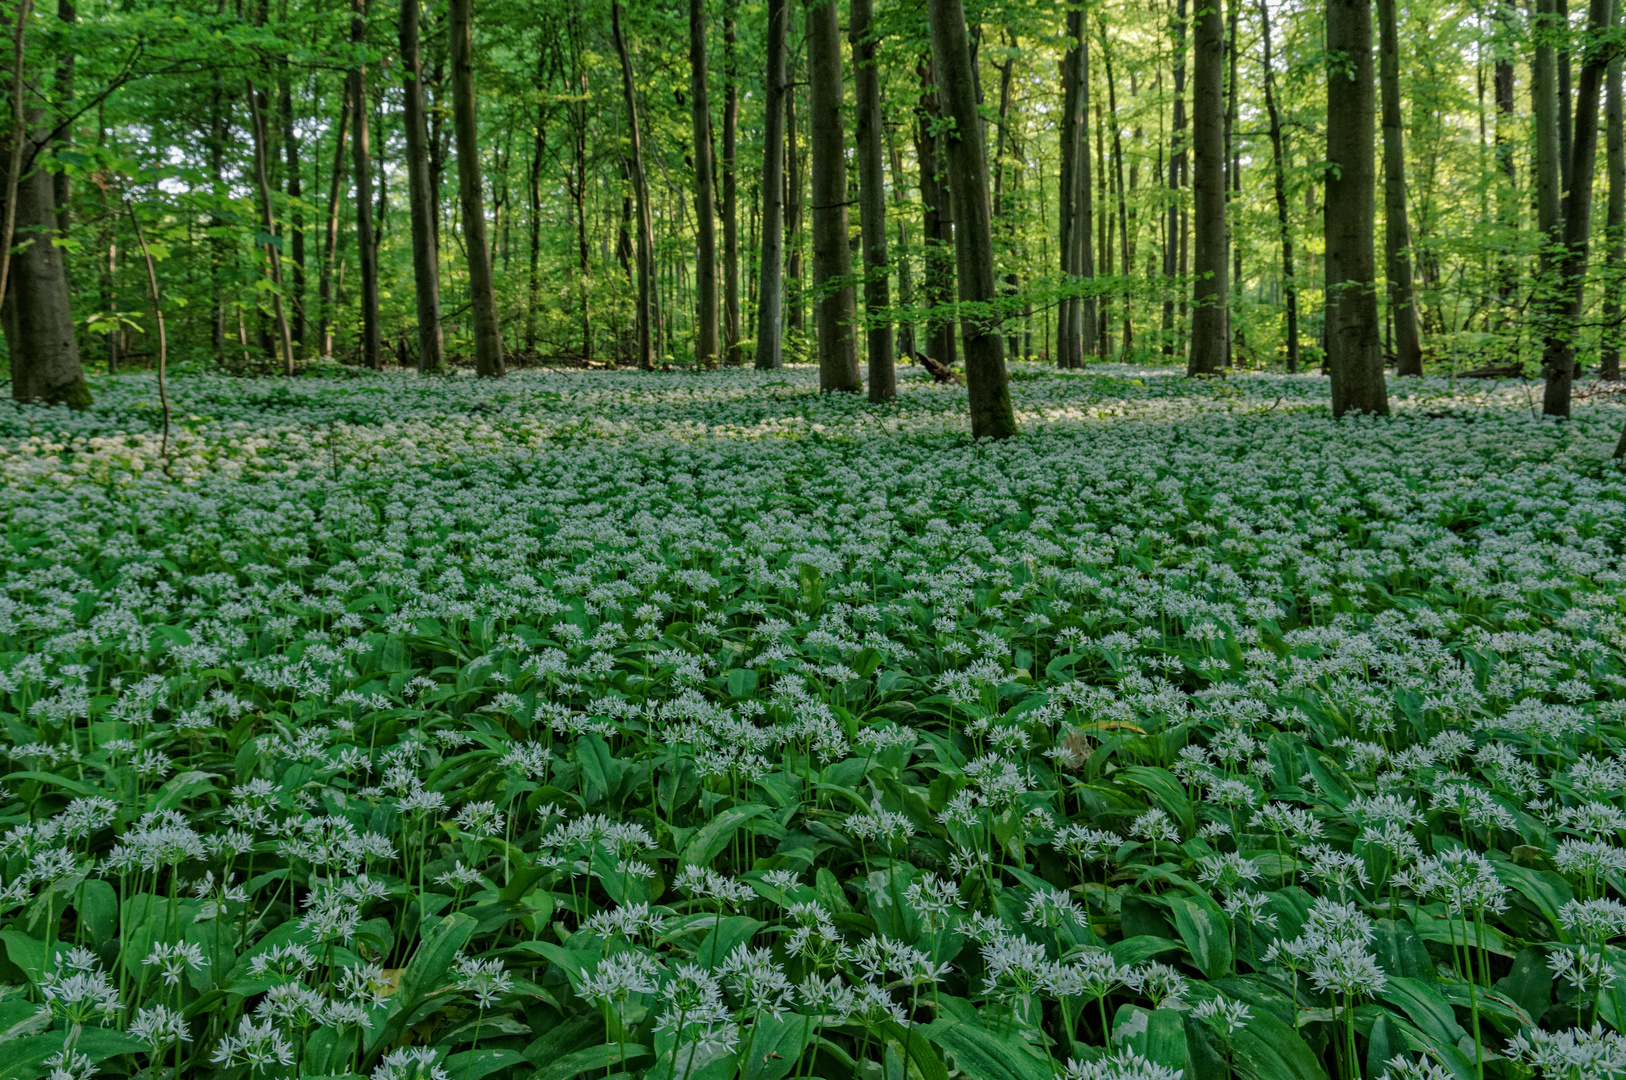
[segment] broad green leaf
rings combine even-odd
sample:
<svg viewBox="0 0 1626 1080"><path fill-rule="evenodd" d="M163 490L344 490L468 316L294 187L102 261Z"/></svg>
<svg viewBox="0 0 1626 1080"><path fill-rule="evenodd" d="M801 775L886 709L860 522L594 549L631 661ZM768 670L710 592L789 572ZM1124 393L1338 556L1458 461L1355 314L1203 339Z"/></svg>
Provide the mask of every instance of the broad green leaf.
<svg viewBox="0 0 1626 1080"><path fill-rule="evenodd" d="M933 1022L927 1029L930 1040L943 1048L946 1057L960 1073L978 1080L1049 1080L1051 1073L1048 1063L1038 1056L1020 1039L992 1032L980 1026L959 1019L945 1018Z"/></svg>
<svg viewBox="0 0 1626 1080"><path fill-rule="evenodd" d="M772 812L772 808L766 805L753 803L735 807L725 810L696 831L683 848L682 861L688 865L708 866L727 845L736 830L746 822L759 815Z"/></svg>
<svg viewBox="0 0 1626 1080"><path fill-rule="evenodd" d="M1233 959L1229 930L1229 920L1220 906L1207 896L1187 896L1171 894L1168 898L1176 928L1194 961L1209 979L1221 978L1231 971Z"/></svg>

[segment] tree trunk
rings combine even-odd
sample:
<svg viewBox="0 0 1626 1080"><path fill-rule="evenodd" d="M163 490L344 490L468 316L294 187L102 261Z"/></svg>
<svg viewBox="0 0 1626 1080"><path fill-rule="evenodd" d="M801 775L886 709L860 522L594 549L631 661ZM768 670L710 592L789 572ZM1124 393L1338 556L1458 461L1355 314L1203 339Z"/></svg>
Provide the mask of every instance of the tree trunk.
<svg viewBox="0 0 1626 1080"><path fill-rule="evenodd" d="M637 232L636 254L637 276L637 307L635 322L637 365L645 369L653 369L656 354L655 337L658 333L658 295L656 290L652 214L642 151L641 134L631 62L622 27L622 10L619 0L612 2L612 29L622 73L624 100L628 116L630 170L636 206Z"/></svg>
<svg viewBox="0 0 1626 1080"><path fill-rule="evenodd" d="M574 100L568 107L572 122L573 175L566 182L572 199L577 236L577 267L580 310L581 357L584 364L591 364L593 353L593 337L591 316L590 257L587 235L585 196L586 189L589 88L584 27L578 13L573 13L569 20L569 34L573 69L570 89Z"/></svg>
<svg viewBox="0 0 1626 1080"><path fill-rule="evenodd" d="M80 411L94 404L81 365L62 250L51 242L57 223L52 177L38 162L39 137L26 137L21 173L15 187L12 246L21 248L12 255L0 312L0 324L8 344L14 401L65 405ZM43 112L34 108L28 112L28 129L43 124ZM0 145L0 161L10 158L9 145Z"/></svg>
<svg viewBox="0 0 1626 1080"><path fill-rule="evenodd" d="M361 278L360 304L362 320L361 361L365 366L377 370L383 367L381 332L379 318L379 290L377 256L374 240L372 173L370 149L370 114L367 102L365 64L350 70L350 99L353 112L352 135L352 167L355 197L357 252ZM352 0L351 41L354 48L361 49L365 42L367 0Z"/></svg>
<svg viewBox="0 0 1626 1080"><path fill-rule="evenodd" d="M917 161L919 165L923 224L924 298L928 311L925 322L926 354L947 368L957 362L953 323L943 313L952 300L954 286L952 240L953 221L949 206L949 194L942 180L939 141L932 129L938 118L938 92L931 63L924 59L916 66L921 82L921 95L916 112L915 136Z"/></svg>
<svg viewBox="0 0 1626 1080"><path fill-rule="evenodd" d="M701 366L714 367L718 359L718 300L715 198L709 108L706 38L705 0L689 0L690 99L693 142L694 180L694 204L696 216L696 315L695 360Z"/></svg>
<svg viewBox="0 0 1626 1080"><path fill-rule="evenodd" d="M947 114L954 128L944 134L945 152L956 225L956 263L959 299L962 305L961 327L973 438L1004 438L1016 434L996 302L995 278L987 172L979 126L976 88L961 0L928 0L928 13L934 65Z"/></svg>
<svg viewBox="0 0 1626 1080"><path fill-rule="evenodd" d="M1507 242L1519 228L1519 201L1516 185L1515 152L1520 138L1515 110L1515 76L1513 58L1520 37L1517 12L1512 0L1501 0L1496 9L1494 86L1496 111L1495 150L1497 161L1503 178L1497 189L1498 223ZM1505 327L1512 306L1518 274L1518 264L1515 258L1504 252L1498 255L1498 295L1501 309L1495 325Z"/></svg>
<svg viewBox="0 0 1626 1080"><path fill-rule="evenodd" d="M540 240L541 222L541 177L546 146L546 105L539 101L533 135L532 155L527 175L528 223L528 290L525 331L523 347L527 356L534 359L536 351L538 318L541 306ZM545 86L544 61L539 58L536 86L539 99L543 97ZM629 194L627 198L630 204L630 170L624 163L624 172L628 180Z"/></svg>
<svg viewBox="0 0 1626 1080"><path fill-rule="evenodd" d="M892 137L891 127L882 126L888 145L894 206L893 218L897 228L897 252L896 267L898 279L898 320L895 341L894 357L911 358L915 350L914 324L911 315L914 300L910 259L908 253L908 242L904 170L901 155Z"/></svg>
<svg viewBox="0 0 1626 1080"><path fill-rule="evenodd" d="M254 180L259 197L260 223L267 253L276 339L284 375L292 376L295 370L290 329L284 304L280 250L274 236L275 226L273 191L268 168L269 151L267 126L261 104L261 96L250 81L247 88L252 131Z"/></svg>
<svg viewBox="0 0 1626 1080"><path fill-rule="evenodd" d="M403 85L405 144L417 324L418 368L421 374L435 373L443 366L443 339L438 271L438 238L435 230L434 193L430 183L426 120L419 35L420 13L418 0L401 0L399 31Z"/></svg>
<svg viewBox="0 0 1626 1080"><path fill-rule="evenodd" d="M865 325L867 329L869 400L875 404L892 400L896 394L895 363L890 315L889 260L885 213L886 199L882 138L883 123L875 40L871 34L872 0L851 0L849 32L853 53L856 112L855 122L864 274Z"/></svg>
<svg viewBox="0 0 1626 1080"><path fill-rule="evenodd" d="M1172 109L1171 153L1167 180L1171 193L1167 211L1163 271L1167 290L1163 306L1162 326L1164 355L1172 358L1176 353L1178 341L1175 318L1177 292L1183 293L1183 284L1179 283L1179 260L1181 204L1179 193L1186 181L1187 158L1185 101L1186 83L1186 29L1187 15L1186 0L1177 0L1174 29L1175 49L1173 69L1174 99Z"/></svg>
<svg viewBox="0 0 1626 1080"><path fill-rule="evenodd" d="M231 250L231 242L225 235L225 220L219 211L228 197L224 176L225 146L228 130L222 73L216 72L211 76L210 125L207 147L211 192L217 209L211 213L209 224L213 234L210 241L210 278L214 294L211 316L211 328L216 364L223 365L225 361L228 291L222 278ZM346 112L341 118L341 129L347 122L348 116Z"/></svg>
<svg viewBox="0 0 1626 1080"><path fill-rule="evenodd" d="M731 366L742 365L739 261L737 138L738 116L738 57L735 15L737 0L730 0L724 19L725 77L723 124L723 172L722 195L723 241L723 332L726 362Z"/></svg>
<svg viewBox="0 0 1626 1080"><path fill-rule="evenodd" d="M1375 290L1374 220L1375 156L1371 0L1327 0L1326 35L1328 52L1344 59L1328 68L1327 168L1325 186L1326 329L1333 415L1340 416L1352 410L1387 415L1388 404Z"/></svg>
<svg viewBox="0 0 1626 1080"><path fill-rule="evenodd" d="M1103 15L1097 24L1108 92L1108 112L1111 118L1113 178L1117 205L1117 224L1121 275L1125 283L1125 291L1121 294L1123 339L1121 360L1127 361L1132 343L1132 301L1128 286L1131 270L1131 240L1128 215L1128 194L1125 182L1124 167L1125 156L1122 141L1122 127L1117 109L1113 60ZM1111 246L1102 254L1111 270ZM1102 329L1103 355L1107 353L1105 328Z"/></svg>
<svg viewBox="0 0 1626 1080"><path fill-rule="evenodd" d="M1594 188L1599 107L1604 76L1618 49L1614 41L1606 36L1613 23L1613 0L1590 0L1585 50L1576 93L1569 194L1563 205L1563 244L1558 264L1563 310L1543 349L1544 382L1543 414L1561 418L1569 417L1575 362L1575 337L1583 314L1585 277L1588 263L1592 193Z"/></svg>
<svg viewBox="0 0 1626 1080"><path fill-rule="evenodd" d="M1227 319L1228 273L1225 245L1224 59L1225 27L1217 3L1202 0L1195 18L1192 128L1194 159L1192 183L1194 227L1191 343L1188 364L1188 375L1211 375L1220 371L1227 361L1228 335Z"/></svg>
<svg viewBox="0 0 1626 1080"><path fill-rule="evenodd" d="M450 24L454 139L456 147L459 191L463 220L473 322L476 375L484 377L500 377L506 374L486 227L479 154L480 150L473 72L471 0L450 0Z"/></svg>
<svg viewBox="0 0 1626 1080"><path fill-rule="evenodd" d="M292 304L290 332L294 343L302 347L305 341L306 323L305 227L302 192L302 171L296 118L294 114L291 81L284 58L279 89L281 100L280 111L284 122L283 145L287 169L286 190L289 202L289 218L291 278L290 292Z"/></svg>
<svg viewBox="0 0 1626 1080"><path fill-rule="evenodd" d="M1380 35L1380 69L1385 199L1385 253L1389 308L1394 328L1398 376L1423 376L1422 354L1413 287L1405 181L1399 75L1399 49L1394 0L1377 0Z"/></svg>
<svg viewBox="0 0 1626 1080"><path fill-rule="evenodd" d="M858 391L862 385L857 363L854 335L856 316L849 243L843 122L841 113L843 89L838 13L835 0L820 0L808 8L806 38L809 79L809 116L811 159L811 199L813 239L812 284L815 302L821 392Z"/></svg>
<svg viewBox="0 0 1626 1080"><path fill-rule="evenodd" d="M1259 8L1263 49L1263 85L1272 153L1273 181L1282 264L1283 287L1286 327L1286 364L1288 372L1295 373L1299 366L1298 307L1292 234L1287 193L1283 126L1276 94L1268 4L1268 0L1259 0Z"/></svg>
<svg viewBox="0 0 1626 1080"><path fill-rule="evenodd" d="M800 334L805 330L804 321L801 236L803 204L801 158L798 146L795 90L789 85L785 101L786 119L785 232L788 252L786 256L785 283L786 324Z"/></svg>
<svg viewBox="0 0 1626 1080"><path fill-rule="evenodd" d="M65 119L72 114L75 97L75 56L70 47L62 56L55 73L55 109ZM58 234L64 238L69 234L71 219L71 181L67 170L53 173L53 195L56 211ZM77 6L74 0L58 0L57 19L70 28L77 23ZM53 153L59 155L72 147L72 124L61 122L60 132L54 142Z"/></svg>
<svg viewBox="0 0 1626 1080"><path fill-rule="evenodd" d="M1623 124L1622 77L1622 59L1618 53L1610 60L1607 75L1606 116L1606 137L1608 192L1607 216L1608 270L1605 276L1605 296L1600 354L1600 378L1609 381L1619 381L1620 371L1622 274L1626 272L1626 130Z"/></svg>
<svg viewBox="0 0 1626 1080"><path fill-rule="evenodd" d="M1060 266L1067 293L1059 305L1057 336L1057 366L1064 369L1083 368L1086 355L1095 352L1095 297L1075 295L1093 275L1092 194L1089 145L1086 124L1089 106L1088 57L1084 31L1085 14L1081 6L1069 6L1066 17L1067 48L1062 62L1063 108L1060 120L1060 146L1058 238Z"/></svg>
<svg viewBox="0 0 1626 1080"><path fill-rule="evenodd" d="M1242 247L1236 234L1238 209L1241 202L1241 167L1239 150L1234 135L1239 105L1239 64L1238 29L1241 0L1230 0L1228 7L1226 105L1224 131L1224 142L1227 165L1226 226L1226 242L1231 261L1226 291L1226 366L1234 366L1236 345L1241 337L1240 328L1233 328L1230 318L1230 296L1232 288L1242 289Z"/></svg>
<svg viewBox="0 0 1626 1080"><path fill-rule="evenodd" d="M320 268L318 289L319 311L318 333L324 359L333 355L333 324L336 311L336 300L334 282L340 234L340 197L343 184L346 134L351 114L348 79L341 93L341 106L338 120L325 217L323 261Z"/></svg>
<svg viewBox="0 0 1626 1080"><path fill-rule="evenodd" d="M768 0L765 84L764 151L761 188L762 204L756 342L755 367L766 371L782 367L783 265L784 237L783 220L785 141L784 131L787 84L786 62L787 0Z"/></svg>

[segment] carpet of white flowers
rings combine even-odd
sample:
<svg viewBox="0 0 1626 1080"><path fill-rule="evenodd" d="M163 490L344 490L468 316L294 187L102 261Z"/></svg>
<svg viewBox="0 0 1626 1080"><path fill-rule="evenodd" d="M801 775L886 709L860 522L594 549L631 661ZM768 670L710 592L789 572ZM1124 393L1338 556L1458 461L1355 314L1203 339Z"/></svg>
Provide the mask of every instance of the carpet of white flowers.
<svg viewBox="0 0 1626 1080"><path fill-rule="evenodd" d="M1609 460L1626 406L1598 393L1562 426L1534 417L1528 385L1407 381L1388 420L1329 418L1323 378L1253 376L1198 383L1165 371L1113 368L1062 374L1018 364L1011 382L1023 436L994 446L968 440L964 392L907 374L897 406L817 396L814 373L520 373L500 383L393 376L291 380L171 379L175 424L164 455L153 380L99 379L92 411L16 409L0 414L0 1080L107 1076L735 1080L1229 1080L1596 1080L1626 1072L1626 476Z"/></svg>

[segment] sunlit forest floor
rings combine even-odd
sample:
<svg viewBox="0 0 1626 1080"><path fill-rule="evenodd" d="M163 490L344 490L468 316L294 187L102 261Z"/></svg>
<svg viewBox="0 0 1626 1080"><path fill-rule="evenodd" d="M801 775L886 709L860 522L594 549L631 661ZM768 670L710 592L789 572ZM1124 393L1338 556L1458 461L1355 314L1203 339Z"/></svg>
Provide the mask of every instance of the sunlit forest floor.
<svg viewBox="0 0 1626 1080"><path fill-rule="evenodd" d="M991 445L969 441L965 391L905 370L896 405L817 395L816 372L519 372L502 381L367 374L315 379L170 378L168 440L151 376L94 379L95 408L0 412L0 723L0 1029L8 1077L146 1074L429 1077L947 1078L1112 1080L1355 1077L1602 1076L1626 1066L1626 808L1626 477L1611 460L1626 400L1589 384L1567 424L1539 418L1539 387L1521 382L1394 380L1392 418L1331 420L1323 377L1243 375L1203 383L1164 369L1103 366L1072 374L1018 363L1011 379L1021 437Z"/></svg>

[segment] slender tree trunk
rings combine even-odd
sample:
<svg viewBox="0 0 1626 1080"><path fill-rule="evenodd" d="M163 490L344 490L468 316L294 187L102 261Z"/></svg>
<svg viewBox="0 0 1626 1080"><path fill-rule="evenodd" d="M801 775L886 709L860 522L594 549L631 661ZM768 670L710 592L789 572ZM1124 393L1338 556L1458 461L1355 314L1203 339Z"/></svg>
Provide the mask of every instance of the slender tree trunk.
<svg viewBox="0 0 1626 1080"><path fill-rule="evenodd" d="M1072 331L1078 337L1078 349L1072 354L1075 368L1083 368L1087 356L1106 354L1097 348L1098 301L1093 289L1096 270L1096 247L1092 222L1096 212L1087 122L1090 104L1089 81L1089 63L1085 13L1080 6L1076 26L1069 30L1070 52L1077 48L1074 75L1077 81L1078 122L1071 178L1073 225L1069 238L1072 273L1081 285L1088 285L1092 291L1078 299ZM1102 255L1110 265L1110 251L1103 250ZM1104 201L1100 212L1105 213Z"/></svg>
<svg viewBox="0 0 1626 1080"><path fill-rule="evenodd" d="M1259 0L1259 7L1263 53L1263 85L1272 153L1273 181L1282 264L1283 295L1286 326L1286 364L1288 372L1296 373L1299 365L1298 316L1298 297L1296 287L1293 242L1287 192L1283 127L1276 94L1268 0Z"/></svg>
<svg viewBox="0 0 1626 1080"><path fill-rule="evenodd" d="M75 55L71 47L72 39L70 35L70 47L64 51L55 72L55 109L64 119L72 114L75 98ZM56 209L58 234L64 238L69 235L71 220L71 179L66 169L53 173L53 195ZM77 6L75 0L57 0L57 19L68 27L77 25ZM54 142L53 153L59 156L65 151L71 149L73 138L72 124L60 123L60 132Z"/></svg>
<svg viewBox="0 0 1626 1080"><path fill-rule="evenodd" d="M723 171L722 194L723 240L723 331L726 362L731 366L742 365L740 294L740 248L738 222L737 128L738 124L738 57L735 15L738 0L730 0L724 19L725 73L723 124Z"/></svg>
<svg viewBox="0 0 1626 1080"><path fill-rule="evenodd" d="M1128 214L1128 193L1125 181L1122 129L1117 108L1113 60L1104 16L1097 22L1108 93L1108 110L1111 120L1113 179L1116 195L1120 266L1125 288L1121 295L1123 336L1122 341L1122 359L1127 362L1132 344L1133 310L1131 294L1128 287L1131 273L1131 239ZM1111 269L1111 252L1110 247L1103 255ZM1107 353L1105 333L1103 329L1103 356Z"/></svg>
<svg viewBox="0 0 1626 1080"><path fill-rule="evenodd" d="M539 103L533 135L532 156L527 175L528 221L528 294L524 345L525 353L534 360L536 352L538 319L541 306L540 250L541 216L541 178L546 143L545 120L545 106ZM536 88L540 97L545 86L540 62ZM630 169L623 167L630 185Z"/></svg>
<svg viewBox="0 0 1626 1080"><path fill-rule="evenodd" d="M593 336L591 316L590 269L590 255L588 243L585 200L587 177L587 153L589 89L584 28L578 13L573 13L568 22L572 61L572 91L574 100L569 107L572 126L573 175L567 182L573 204L577 238L578 283L580 310L581 353L583 365L591 363L593 354Z"/></svg>
<svg viewBox="0 0 1626 1080"><path fill-rule="evenodd" d="M955 127L943 136L956 225L956 262L959 299L962 305L961 324L973 438L1005 438L1017 433L1003 351L1003 339L995 306L996 294L987 170L979 125L976 87L961 0L928 0L928 13L934 65L946 113Z"/></svg>
<svg viewBox="0 0 1626 1080"><path fill-rule="evenodd" d="M475 341L476 374L485 377L501 377L506 373L487 235L479 154L480 150L473 72L471 0L451 0L449 25L452 73L453 121L459 188L467 259Z"/></svg>
<svg viewBox="0 0 1626 1080"><path fill-rule="evenodd" d="M1515 110L1515 76L1513 58L1520 36L1517 12L1512 0L1502 0L1496 7L1494 41L1495 55L1494 82L1496 110L1495 151L1502 178L1497 190L1498 220L1505 248L1518 229L1519 211L1516 183L1515 153L1520 137ZM1494 325L1505 326L1512 306L1518 275L1518 263L1504 251L1498 254L1498 294L1500 309Z"/></svg>
<svg viewBox="0 0 1626 1080"><path fill-rule="evenodd" d="M705 0L689 0L689 35L690 89L694 170L694 204L696 216L696 283L697 318L695 357L698 365L715 367L718 359L718 300L715 198L710 124L706 40Z"/></svg>
<svg viewBox="0 0 1626 1080"><path fill-rule="evenodd" d="M228 298L229 292L222 278L230 252L230 241L223 235L225 222L218 208L223 206L228 196L224 175L224 160L228 126L222 74L217 71L211 75L210 122L207 149L212 193L217 209L211 213L209 223L213 233L210 242L210 277L214 299L211 312L211 328L216 365L221 366L225 362Z"/></svg>
<svg viewBox="0 0 1626 1080"><path fill-rule="evenodd" d="M622 10L619 0L612 2L612 29L622 73L624 102L627 110L630 149L628 162L636 205L637 229L637 308L635 322L637 365L645 369L653 369L656 352L655 338L658 333L658 297L655 276L652 212L642 150L641 134L631 60L622 25Z"/></svg>
<svg viewBox="0 0 1626 1080"><path fill-rule="evenodd" d="M293 102L291 80L284 57L279 88L281 100L280 111L284 122L283 143L287 171L286 190L289 202L289 219L291 278L291 308L290 331L294 344L303 347L306 334L306 318L305 227L302 190L302 171L299 140Z"/></svg>
<svg viewBox="0 0 1626 1080"><path fill-rule="evenodd" d="M1393 326L1398 376L1421 376L1423 372L1421 344L1413 289L1405 179L1399 75L1399 49L1394 0L1377 0L1380 37L1380 82L1381 86L1385 201L1385 253L1389 308Z"/></svg>
<svg viewBox="0 0 1626 1080"><path fill-rule="evenodd" d="M1620 373L1622 275L1626 273L1626 130L1623 124L1622 77L1622 58L1618 53L1609 61L1605 112L1608 189L1607 213L1608 267L1604 280L1605 296L1600 354L1600 378L1609 381L1619 381Z"/></svg>
<svg viewBox="0 0 1626 1080"><path fill-rule="evenodd" d="M1241 200L1241 162L1235 130L1239 106L1239 59L1238 36L1239 17L1242 0L1230 0L1228 7L1226 103L1224 141L1227 165L1226 182L1226 242L1231 261L1226 293L1227 304L1226 327L1227 334L1226 363L1228 367L1236 365L1236 345L1241 344L1242 332L1231 320L1231 301L1233 290L1243 289L1242 248L1237 231L1237 215Z"/></svg>
<svg viewBox="0 0 1626 1080"><path fill-rule="evenodd" d="M418 367L420 374L436 373L443 365L443 339L438 261L438 238L435 230L434 193L430 183L427 131L419 33L421 0L401 0L398 36L403 79L405 147L417 323Z"/></svg>
<svg viewBox="0 0 1626 1080"><path fill-rule="evenodd" d="M1561 200L1572 190L1573 137L1572 90L1572 77L1570 44L1573 39L1566 0L1554 0L1554 17L1553 29L1556 36L1557 116L1559 128L1559 164Z"/></svg>
<svg viewBox="0 0 1626 1080"><path fill-rule="evenodd" d="M1091 228L1088 216L1080 213L1073 176L1080 163L1088 161L1087 144L1083 126L1087 85L1079 76L1080 64L1085 62L1086 55L1082 38L1083 10L1077 3L1068 3L1066 15L1066 47L1061 64L1062 110L1059 120L1058 241L1059 267L1065 292L1058 305L1058 324L1055 363L1062 370L1083 367L1084 342L1089 336L1080 332L1081 297L1072 294L1081 285L1077 280L1076 239L1080 230L1087 234Z"/></svg>
<svg viewBox="0 0 1626 1080"><path fill-rule="evenodd" d="M769 0L767 12L766 64L764 94L764 155L761 186L762 202L756 342L755 367L767 371L782 367L783 264L784 238L783 220L785 141L784 132L787 85L786 60L787 0Z"/></svg>
<svg viewBox="0 0 1626 1080"><path fill-rule="evenodd" d="M1585 277L1588 263L1592 196L1594 186L1600 98L1605 75L1618 49L1613 39L1607 36L1613 24L1613 0L1590 0L1586 44L1576 94L1569 193L1563 208L1563 244L1558 263L1563 309L1554 333L1546 340L1543 356L1545 382L1543 410L1546 415L1562 418L1569 417L1575 364L1575 336L1583 314Z"/></svg>
<svg viewBox="0 0 1626 1080"><path fill-rule="evenodd" d="M879 403L892 400L897 392L890 308L888 239L885 215L886 199L882 137L883 129L875 39L871 36L872 0L851 0L849 30L853 56L856 111L855 123L864 273L864 294L870 402Z"/></svg>
<svg viewBox="0 0 1626 1080"><path fill-rule="evenodd" d="M894 357L910 358L915 353L915 333L912 315L914 298L907 226L907 208L906 183L901 154L893 140L891 128L883 124L883 131L888 143L894 206L893 220L897 223L897 242L895 263L898 280L898 318Z"/></svg>
<svg viewBox="0 0 1626 1080"><path fill-rule="evenodd" d="M1188 375L1212 375L1226 364L1228 345L1227 317L1228 273L1225 245L1225 221L1224 64L1225 26L1215 0L1200 0L1194 28L1193 114L1192 119L1194 161L1193 178L1194 242L1191 345L1188 362Z"/></svg>
<svg viewBox="0 0 1626 1080"><path fill-rule="evenodd" d="M806 38L809 79L809 118L811 153L811 205L813 220L813 276L821 392L854 392L862 388L854 343L855 299L851 277L842 110L843 84L838 15L836 0L817 0L808 8Z"/></svg>
<svg viewBox="0 0 1626 1080"><path fill-rule="evenodd" d="M786 123L785 232L786 236L785 303L788 307L786 323L800 334L805 330L804 321L801 229L803 212L801 160L798 139L794 88L789 88L785 99Z"/></svg>
<svg viewBox="0 0 1626 1080"><path fill-rule="evenodd" d="M250 81L247 88L252 130L254 179L259 198L260 224L266 243L276 339L284 374L291 377L295 371L290 329L283 300L283 279L279 247L274 238L275 222L272 185L268 167L269 150L267 126L261 104L261 96Z"/></svg>
<svg viewBox="0 0 1626 1080"><path fill-rule="evenodd" d="M350 99L353 112L352 135L352 167L355 196L357 254L361 277L361 295L360 300L362 323L361 360L364 365L375 370L383 367L382 345L379 312L379 288L373 214L372 168L370 149L370 113L367 97L367 75L365 65L359 64L350 71ZM365 46L367 0L352 0L351 43L357 50Z"/></svg>
<svg viewBox="0 0 1626 1080"><path fill-rule="evenodd" d="M1183 292L1183 285L1179 284L1179 260L1181 203L1180 192L1185 182L1187 161L1185 97L1186 89L1186 48L1187 16L1186 0L1177 0L1174 27L1175 39L1173 69L1174 99L1172 109L1171 153L1167 179L1171 194L1166 216L1163 270L1166 290L1162 316L1163 350L1165 356L1174 357L1178 342L1175 318L1176 294Z"/></svg>
<svg viewBox="0 0 1626 1080"><path fill-rule="evenodd" d="M1375 180L1374 95L1371 0L1327 0L1326 46L1330 55L1341 57L1343 62L1328 67L1327 159L1325 217L1327 357L1331 373L1333 414L1338 417L1352 410L1387 415L1388 405L1375 292L1374 213Z"/></svg>
<svg viewBox="0 0 1626 1080"><path fill-rule="evenodd" d="M947 368L957 362L953 323L944 315L944 309L952 302L954 285L952 240L953 220L949 205L949 194L942 179L939 141L932 129L938 118L938 90L930 61L923 59L917 66L922 92L916 112L915 136L922 202L924 270L924 297L928 310L925 325L927 355Z"/></svg>
<svg viewBox="0 0 1626 1080"><path fill-rule="evenodd" d="M351 115L351 105L347 80L341 94L341 106L338 120L325 217L323 257L318 282L319 318L318 334L324 358L332 356L334 343L333 327L336 310L336 300L334 283L340 235L340 198L343 184L346 135Z"/></svg>

